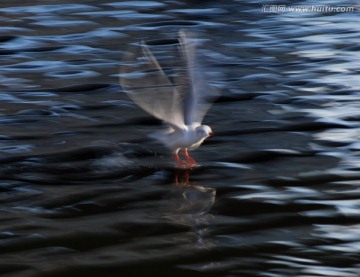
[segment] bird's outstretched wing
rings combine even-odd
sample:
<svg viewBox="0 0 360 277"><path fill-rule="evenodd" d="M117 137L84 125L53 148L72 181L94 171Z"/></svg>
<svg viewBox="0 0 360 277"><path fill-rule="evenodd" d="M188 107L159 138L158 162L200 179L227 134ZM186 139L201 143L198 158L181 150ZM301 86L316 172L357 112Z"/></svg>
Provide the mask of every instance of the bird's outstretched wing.
<svg viewBox="0 0 360 277"><path fill-rule="evenodd" d="M143 43L141 48L130 52L126 55L120 68L120 83L127 94L137 105L150 114L157 118L162 120L168 124L174 129L178 129L183 130L188 125L200 125L203 118L210 107L213 100L217 95L217 91L210 87L204 79L203 72L198 60L196 51L195 42L185 31L179 31L179 46L180 57L179 62L174 56L174 63L180 64L180 67L173 71L175 75L172 82L159 64L147 45Z"/></svg>
<svg viewBox="0 0 360 277"><path fill-rule="evenodd" d="M165 74L163 70L147 45L143 43L141 49L137 48L137 50L129 52L129 54L125 56L120 69L120 83L129 97L136 104L144 110L155 117L162 120L173 128L176 129L184 129L185 127L183 108L183 97L174 85Z"/></svg>
<svg viewBox="0 0 360 277"><path fill-rule="evenodd" d="M176 80L176 83L187 83L189 86L178 86L181 94L183 94L184 104L184 120L186 125L200 125L204 117L215 98L217 98L219 94L217 90L209 85L204 78L204 70L201 66L198 57L196 49L195 39L186 32L182 30L179 33L180 50L185 64L186 71L186 75L179 75Z"/></svg>

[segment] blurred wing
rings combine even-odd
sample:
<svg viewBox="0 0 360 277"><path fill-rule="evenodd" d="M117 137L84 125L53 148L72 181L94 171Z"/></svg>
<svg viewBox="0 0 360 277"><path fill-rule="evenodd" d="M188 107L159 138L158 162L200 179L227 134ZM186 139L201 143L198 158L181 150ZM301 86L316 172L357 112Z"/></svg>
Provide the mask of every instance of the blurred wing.
<svg viewBox="0 0 360 277"><path fill-rule="evenodd" d="M204 73L197 59L196 52L196 47L193 39L191 39L185 31L180 31L179 34L180 50L185 62L186 74L177 78L176 83L183 84L187 83L189 85L179 85L184 95L184 119L186 125L200 125L206 113L211 106L213 101L218 95L218 91L208 85L204 78Z"/></svg>
<svg viewBox="0 0 360 277"><path fill-rule="evenodd" d="M146 44L142 44L141 53L128 55L123 59L123 64L120 68L120 84L131 100L141 108L153 116L166 122L172 127L176 129L184 129L183 99L173 84L164 73L162 69Z"/></svg>

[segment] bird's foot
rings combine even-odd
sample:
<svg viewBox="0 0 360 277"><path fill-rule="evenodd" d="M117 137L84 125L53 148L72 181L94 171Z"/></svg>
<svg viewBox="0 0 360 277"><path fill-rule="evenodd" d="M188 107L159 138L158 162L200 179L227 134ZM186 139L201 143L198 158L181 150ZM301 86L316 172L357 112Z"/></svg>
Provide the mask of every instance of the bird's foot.
<svg viewBox="0 0 360 277"><path fill-rule="evenodd" d="M176 163L176 167L181 168L188 168L189 166L188 162L180 159L177 153L175 154L174 155L174 159Z"/></svg>
<svg viewBox="0 0 360 277"><path fill-rule="evenodd" d="M184 155L186 159L188 164L192 167L194 167L198 165L196 161L189 155L187 149L184 150Z"/></svg>
<svg viewBox="0 0 360 277"><path fill-rule="evenodd" d="M180 159L177 153L175 154L174 155L174 159L176 163L176 166L179 168L185 169L189 169L194 167L198 165L195 160L191 158L188 154L187 150L184 150L184 155L186 159L187 160L184 160Z"/></svg>
<svg viewBox="0 0 360 277"><path fill-rule="evenodd" d="M189 156L187 158L187 164L191 166L192 167L197 166L198 165L196 161L194 160Z"/></svg>

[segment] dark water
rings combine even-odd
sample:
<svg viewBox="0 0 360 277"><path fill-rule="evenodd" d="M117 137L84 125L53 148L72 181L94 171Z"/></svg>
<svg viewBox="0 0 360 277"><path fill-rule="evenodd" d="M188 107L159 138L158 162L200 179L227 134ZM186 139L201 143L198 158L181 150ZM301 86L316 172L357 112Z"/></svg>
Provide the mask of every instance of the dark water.
<svg viewBox="0 0 360 277"><path fill-rule="evenodd" d="M314 277L321 276L360 277L360 176L359 27L359 11L342 13L264 13L259 1L76 1L37 1L0 1L0 122L1 126L0 141L0 276L204 276L283 276ZM180 28L196 32L204 42L212 83L222 94L205 118L216 134L192 154L201 166L188 171L176 170L166 149L148 140L145 135L160 128L160 123L138 109L124 94L118 83L118 72L122 57L129 45L145 40L160 46L175 39ZM321 1L321 5L355 6L356 1Z"/></svg>

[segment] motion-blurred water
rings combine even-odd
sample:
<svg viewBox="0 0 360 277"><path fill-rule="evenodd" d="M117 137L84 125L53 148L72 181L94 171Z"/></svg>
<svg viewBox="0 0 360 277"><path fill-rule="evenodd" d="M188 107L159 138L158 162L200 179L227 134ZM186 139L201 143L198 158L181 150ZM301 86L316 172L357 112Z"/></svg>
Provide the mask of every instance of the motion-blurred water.
<svg viewBox="0 0 360 277"><path fill-rule="evenodd" d="M155 276L288 276L309 277L315 276L358 277L360 273L360 190L360 172L359 31L360 21L356 1L321 1L321 5L356 7L354 12L336 13L264 12L264 3L257 1L74 1L15 1L0 1L0 178L0 276ZM145 40L155 48L174 42L180 28L196 33L203 42L211 84L221 91L221 95L204 120L217 133L192 154L202 166L188 171L175 169L167 150L147 139L145 135L161 128L160 124L138 108L127 98L118 82L118 72L122 57L130 46Z"/></svg>

